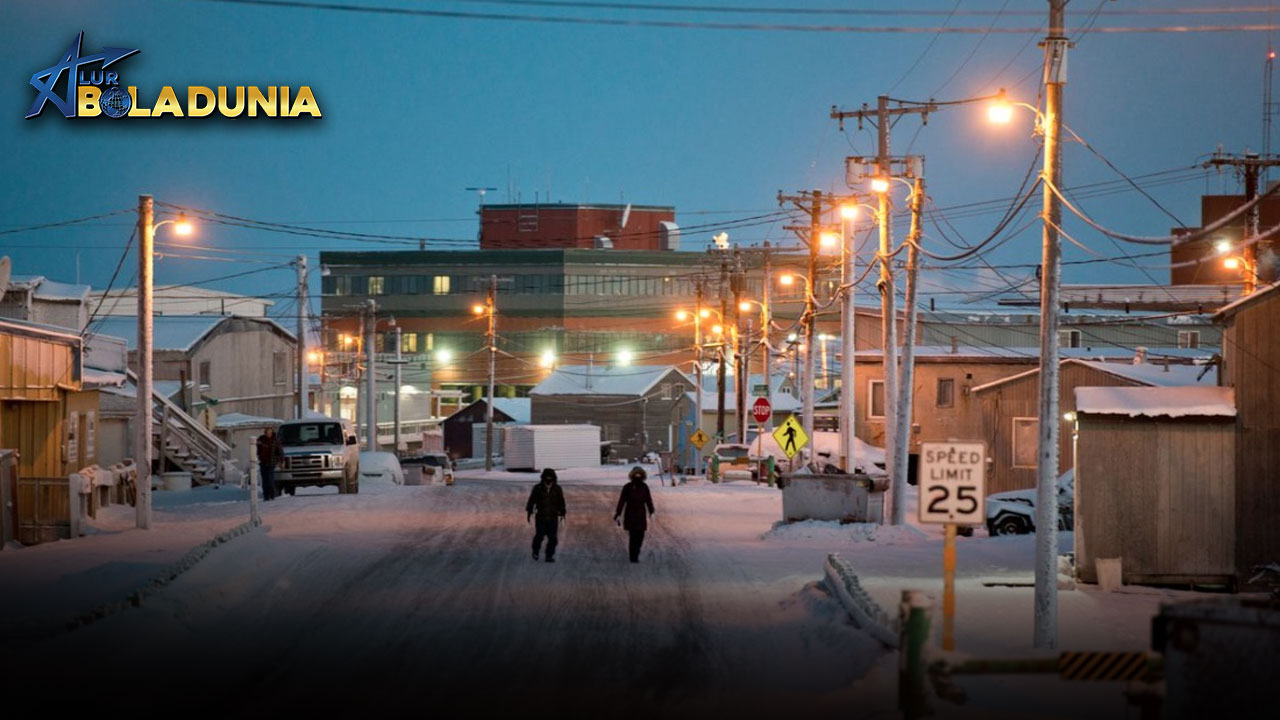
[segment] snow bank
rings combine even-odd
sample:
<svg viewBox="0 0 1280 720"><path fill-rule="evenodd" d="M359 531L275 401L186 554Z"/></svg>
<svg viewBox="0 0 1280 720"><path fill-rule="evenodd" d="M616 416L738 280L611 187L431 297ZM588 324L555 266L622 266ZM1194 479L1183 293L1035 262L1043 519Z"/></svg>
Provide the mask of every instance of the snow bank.
<svg viewBox="0 0 1280 720"><path fill-rule="evenodd" d="M799 541L808 541L834 546L865 542L875 542L885 545L908 545L930 542L931 538L919 529L911 525L892 526L873 523L853 523L843 524L837 521L808 520L794 523L778 522L762 536L764 540Z"/></svg>
<svg viewBox="0 0 1280 720"><path fill-rule="evenodd" d="M1154 417L1158 416L1177 417L1195 416L1234 417L1236 413L1233 387L1082 387L1075 390L1077 409L1079 413Z"/></svg>

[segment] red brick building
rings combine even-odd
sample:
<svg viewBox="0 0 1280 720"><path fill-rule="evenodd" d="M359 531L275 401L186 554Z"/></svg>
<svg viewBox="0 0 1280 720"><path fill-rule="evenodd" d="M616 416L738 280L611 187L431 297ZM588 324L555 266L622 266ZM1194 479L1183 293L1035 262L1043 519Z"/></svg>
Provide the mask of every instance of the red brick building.
<svg viewBox="0 0 1280 720"><path fill-rule="evenodd" d="M679 250L679 232L674 222L675 207L633 205L523 204L486 205L481 208L480 246L482 250L499 249L585 249L608 248L626 250Z"/></svg>

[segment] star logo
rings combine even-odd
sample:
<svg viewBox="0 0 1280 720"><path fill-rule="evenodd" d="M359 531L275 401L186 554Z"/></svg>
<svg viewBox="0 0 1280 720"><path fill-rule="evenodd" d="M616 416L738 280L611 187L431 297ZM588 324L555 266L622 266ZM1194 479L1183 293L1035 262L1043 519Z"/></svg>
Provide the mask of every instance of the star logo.
<svg viewBox="0 0 1280 720"><path fill-rule="evenodd" d="M26 115L28 119L40 115L49 100L68 118L75 117L75 100L76 76L81 66L97 63L104 69L121 60L139 52L139 49L104 47L102 52L86 56L80 55L84 32L80 32L63 54L60 61L49 67L38 71L31 76L30 83L37 91L36 97ZM65 95L57 94L57 86L65 72L67 76Z"/></svg>

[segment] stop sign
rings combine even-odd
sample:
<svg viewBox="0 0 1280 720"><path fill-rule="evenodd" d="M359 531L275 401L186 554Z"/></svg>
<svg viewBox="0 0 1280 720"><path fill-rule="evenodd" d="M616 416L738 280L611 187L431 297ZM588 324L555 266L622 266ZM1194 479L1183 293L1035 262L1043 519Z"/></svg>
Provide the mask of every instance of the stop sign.
<svg viewBox="0 0 1280 720"><path fill-rule="evenodd" d="M768 421L771 415L771 406L768 400L764 396L756 399L752 407L753 418L759 423L764 423Z"/></svg>

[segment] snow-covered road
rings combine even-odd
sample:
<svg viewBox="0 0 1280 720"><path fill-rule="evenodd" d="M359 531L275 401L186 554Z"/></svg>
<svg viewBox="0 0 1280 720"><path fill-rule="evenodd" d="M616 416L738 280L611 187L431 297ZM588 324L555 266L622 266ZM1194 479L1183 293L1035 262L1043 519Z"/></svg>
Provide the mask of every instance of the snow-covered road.
<svg viewBox="0 0 1280 720"><path fill-rule="evenodd" d="M138 609L17 650L37 669L56 657L76 657L79 668L137 669L129 684L142 683L159 707L194 707L218 715L293 712L304 707L344 715L391 707L476 714L488 710L565 716L694 715L713 711L755 716L770 709L842 708L841 694L881 656L880 646L850 624L837 604L811 582L820 574L823 551L815 547L801 568L792 552L774 562L739 563L740 543L756 543L773 517L748 518L748 522L707 522L709 513L761 513L761 493L778 493L765 487L718 488L714 497L695 487L654 488L659 513L638 566L627 562L625 533L610 521L619 484L566 483L568 515L555 565L531 560L523 507L531 481L527 476L465 478L453 487L371 487L354 497L300 495L263 506L269 530L254 532L220 548ZM131 706L130 693L94 691L92 706ZM48 672L36 669L25 681L48 684ZM724 501L725 490L742 494L742 504Z"/></svg>

